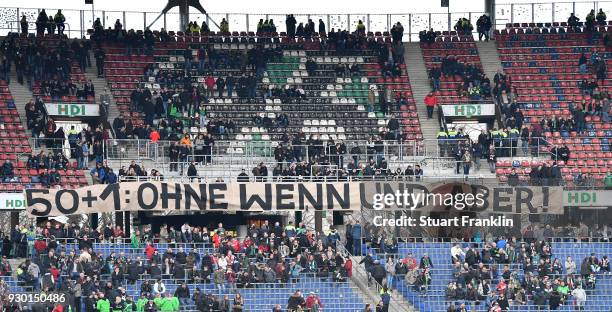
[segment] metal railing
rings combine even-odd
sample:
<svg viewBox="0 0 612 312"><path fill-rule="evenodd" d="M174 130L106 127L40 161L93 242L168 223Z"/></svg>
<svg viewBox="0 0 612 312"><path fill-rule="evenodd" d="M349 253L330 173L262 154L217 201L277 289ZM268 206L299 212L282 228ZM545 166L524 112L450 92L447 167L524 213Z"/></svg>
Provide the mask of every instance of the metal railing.
<svg viewBox="0 0 612 312"><path fill-rule="evenodd" d="M408 37L408 41L417 41L419 31L431 28L438 30L451 30L456 20L463 17L468 18L474 26L483 12L422 13L413 12L411 13L377 14L331 14L327 13L293 14L298 22L306 22L309 18L316 22L319 18L325 23L328 30L355 30L359 20L363 21L367 30L378 31L390 31L394 24L399 21L404 25L404 35ZM159 12L116 11L102 10L79 10L61 9L67 21L77 26L68 30L67 34L72 37L82 37L87 35L87 30L92 28L94 19L99 18L104 28L113 27L117 19L122 24L124 29L144 29L159 16ZM206 16L199 13L191 13L189 19L200 24L205 20L212 29L213 21L218 23L223 18L229 22L229 31L256 31L259 19L274 19L278 32L285 32L285 22L286 14L264 14L238 13L210 13ZM26 15L28 22L34 22L42 8L30 8L8 7L0 9L0 12L5 11L0 16L8 16L6 21L0 20L0 32L11 32L19 31L19 23L15 24L13 21L21 19L22 14ZM170 12L165 14L151 26L151 29L158 30L163 28L169 31L179 31L180 15ZM53 13L58 9L45 8L46 12Z"/></svg>
<svg viewBox="0 0 612 312"><path fill-rule="evenodd" d="M103 142L104 155L105 159L140 160L154 160L159 157L158 150L158 143L153 142L150 140L128 139L123 140L119 139L110 139Z"/></svg>
<svg viewBox="0 0 612 312"><path fill-rule="evenodd" d="M404 27L404 34L408 41L418 41L418 32L430 28L441 31L448 30L453 30L454 23L460 18L465 17L475 26L477 20L484 12L466 12L432 13L407 12L388 14L334 14L324 13L294 14L298 22L304 22L311 18L315 22L319 19L323 20L328 30L333 28L337 30L354 30L359 20L363 21L367 30L376 31L389 31L396 22L401 22ZM528 3L496 3L494 21L495 28L499 29L504 28L506 23L565 22L570 14L574 13L583 20L591 9L598 10L602 8L608 17L612 16L612 1L571 1L566 2ZM76 10L62 9L67 21L74 26L65 32L71 37L85 36L96 18L100 19L104 28L112 27L116 20L120 21L124 29L144 29L159 16L159 11L152 12L96 10ZM285 31L285 14L262 14L230 13L211 13L207 16L197 13L191 13L189 19L200 24L205 20L210 26L212 21L218 22L224 18L228 21L230 31L256 31L259 19L275 19L278 33ZM0 32L19 31L19 23L14 22L20 20L22 15L26 15L28 22L34 22L42 8L5 7L0 9ZM176 13L166 13L150 27L156 30L163 28L167 30L176 31L179 27L180 16ZM52 13L57 10L46 8L47 12Z"/></svg>
<svg viewBox="0 0 612 312"><path fill-rule="evenodd" d="M219 140L210 146L203 146L202 151L209 150L211 152L201 152L193 146L194 140L189 150L188 157L185 161L201 157L212 156L211 164L228 164L228 158L230 163L240 163L239 159L243 159L248 157L260 159L273 158L275 150L279 143L274 141L223 141ZM143 139L133 139L121 140L111 139L104 142L105 156L110 160L116 159L133 160L144 159L155 160L161 163L168 163L161 158L167 158L169 154L169 149L174 141L161 141L153 142ZM395 141L384 141L382 147L383 151L375 153L368 149L365 141L343 141L348 150L344 157L353 157L349 150L356 145L360 148L359 159L363 160L378 155L393 155L402 160L406 157L425 156L423 144L416 140L399 143L392 143ZM304 159L308 159L313 155L312 148L317 149L317 155L329 155L332 148L326 143L319 145L291 145L290 149ZM225 159L222 163L220 159Z"/></svg>
<svg viewBox="0 0 612 312"><path fill-rule="evenodd" d="M172 183L209 183L222 182L226 183L231 182L245 183L250 182L348 182L396 182L400 181L409 182L445 182L450 183L457 182L466 183L485 184L489 186L505 186L507 184L494 178L485 178L478 174L467 175L459 174L444 174L443 176L434 173L426 175L376 176L317 176L313 175L297 176L254 176L247 171L247 176L238 176L240 172L233 172L225 170L214 173L209 173L205 171L202 175L194 176L126 176L119 177L119 182L145 182L160 181Z"/></svg>
<svg viewBox="0 0 612 312"><path fill-rule="evenodd" d="M104 142L105 158L111 160L123 161L140 160L150 160L161 166L168 166L171 162L180 163L186 163L192 160L199 162L205 162L212 165L254 165L260 162L269 162L274 160L275 150L279 143L274 141L216 141L210 146L204 146L201 150L191 147L183 158L171 161L169 157L169 149L175 141L161 141L153 142L149 140L131 139L121 140L111 139ZM342 154L332 153L335 147L324 142L320 145L285 145L286 151L290 154L287 161L306 161L315 156L327 156L331 162L339 161L340 157L345 165L352 160L356 163L366 162L372 159L379 163L384 159L389 163L398 162L413 162L420 161L424 158L454 158L453 150L461 142L467 139L425 139L400 142L394 141L369 142L362 140L354 140L342 141L346 148L346 152ZM512 145L497 147L498 157L508 157L512 159L524 157L547 157L551 155L545 147L552 145L543 137L524 147L522 140L517 139ZM505 140L503 144L509 144L511 140ZM354 147L358 148L359 152L355 154ZM483 150L481 154L485 155L489 152Z"/></svg>
<svg viewBox="0 0 612 312"><path fill-rule="evenodd" d="M11 21L6 21L7 25L8 24L7 28L8 28L10 32L20 32L20 34L22 30L21 27L21 21L19 20L13 20ZM32 29L36 33L36 22L29 21L27 22L28 26L28 33L32 33ZM64 27L63 33L67 35L71 35L71 28L69 23L65 22L63 22L65 29ZM55 27L54 27L56 35L57 33L57 28ZM44 27L45 31L46 31L47 27ZM0 27L0 30L4 29ZM1 11L3 9L1 8L0 8Z"/></svg>

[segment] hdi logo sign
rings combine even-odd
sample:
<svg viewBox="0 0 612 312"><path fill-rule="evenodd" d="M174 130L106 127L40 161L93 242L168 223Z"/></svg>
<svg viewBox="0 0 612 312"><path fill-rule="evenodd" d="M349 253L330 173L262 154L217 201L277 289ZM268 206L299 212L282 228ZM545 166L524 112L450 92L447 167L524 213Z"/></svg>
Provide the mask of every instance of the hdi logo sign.
<svg viewBox="0 0 612 312"><path fill-rule="evenodd" d="M45 106L49 115L58 116L74 117L91 116L99 116L99 105L95 104L64 104L50 103L46 103Z"/></svg>
<svg viewBox="0 0 612 312"><path fill-rule="evenodd" d="M0 210L22 210L26 208L26 201L23 193L0 193Z"/></svg>
<svg viewBox="0 0 612 312"><path fill-rule="evenodd" d="M59 104L57 108L57 115L78 116L86 116L86 110L85 105L69 104Z"/></svg>
<svg viewBox="0 0 612 312"><path fill-rule="evenodd" d="M480 105L456 105L455 108L455 116L464 116L468 117L475 116L479 116L482 114L481 107Z"/></svg>
<svg viewBox="0 0 612 312"><path fill-rule="evenodd" d="M584 190L580 191L564 191L564 206L580 206L589 207L608 206L612 205L612 191L590 190Z"/></svg>
<svg viewBox="0 0 612 312"><path fill-rule="evenodd" d="M8 209L24 209L26 205L25 201L24 199L20 200L14 199L6 199L4 205L5 208Z"/></svg>

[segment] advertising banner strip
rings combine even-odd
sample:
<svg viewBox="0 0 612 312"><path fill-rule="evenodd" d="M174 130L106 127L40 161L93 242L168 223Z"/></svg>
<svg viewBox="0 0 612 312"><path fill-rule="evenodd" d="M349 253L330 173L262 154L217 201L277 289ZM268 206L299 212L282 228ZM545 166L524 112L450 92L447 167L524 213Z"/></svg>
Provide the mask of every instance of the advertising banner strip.
<svg viewBox="0 0 612 312"><path fill-rule="evenodd" d="M23 210L26 208L26 204L25 197L23 193L0 193L0 210Z"/></svg>
<svg viewBox="0 0 612 312"><path fill-rule="evenodd" d="M612 191L608 190L578 190L574 191L564 191L563 198L563 205L566 206L589 207L608 207L612 206Z"/></svg>
<svg viewBox="0 0 612 312"><path fill-rule="evenodd" d="M448 117L464 117L468 118L482 116L495 116L495 104L446 104L441 106L443 110L444 115Z"/></svg>
<svg viewBox="0 0 612 312"><path fill-rule="evenodd" d="M49 103L45 103L46 109L49 115L55 116L76 117L81 117L100 116L99 105L95 104L69 104Z"/></svg>
<svg viewBox="0 0 612 312"><path fill-rule="evenodd" d="M525 214L563 214L562 198L563 192L561 187L495 187L475 184L459 183L380 182L288 183L279 182L187 184L158 182L127 182L116 184L87 186L79 189L61 190L52 189L26 190L27 210L30 215L40 217L122 211L139 211L162 212L171 210L175 213L203 211L251 212L316 210L335 211L358 211L362 209L385 210L411 210L425 212L438 211L447 213L450 209L480 213Z"/></svg>

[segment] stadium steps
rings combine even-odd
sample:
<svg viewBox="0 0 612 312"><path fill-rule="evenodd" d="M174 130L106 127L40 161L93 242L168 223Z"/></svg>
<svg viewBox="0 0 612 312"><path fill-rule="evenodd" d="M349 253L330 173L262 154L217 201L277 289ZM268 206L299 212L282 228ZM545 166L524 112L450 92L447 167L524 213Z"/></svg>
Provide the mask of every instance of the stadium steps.
<svg viewBox="0 0 612 312"><path fill-rule="evenodd" d="M491 40L487 42L485 41L475 41L477 47L484 73L490 80L493 85L493 78L498 70L503 68L502 67L495 41Z"/></svg>
<svg viewBox="0 0 612 312"><path fill-rule="evenodd" d="M427 71L420 46L418 42L411 42L409 43L405 43L405 63L408 64L406 71L409 77L417 110L419 120L424 139L435 139L436 135L439 130L439 124L436 117L438 113L434 113L434 118L430 119L427 119L427 114L426 107L423 101L424 97L432 90L429 81ZM433 153L435 154L437 150L436 142L433 140L426 140L425 143L426 151L431 151L427 154Z"/></svg>
<svg viewBox="0 0 612 312"><path fill-rule="evenodd" d="M351 280L352 283L356 285L360 291L359 293L363 294L367 300L364 302L373 301L372 307L375 307L380 299L380 294L374 285L368 285L368 279L365 270L364 265L358 263L365 257L357 256L350 256L353 263L353 274ZM397 289L393 289L391 293L391 299L389 307L389 312L415 312L417 311L413 305L407 301L404 297Z"/></svg>
<svg viewBox="0 0 612 312"><path fill-rule="evenodd" d="M493 79L495 75L499 69L502 69L502 67L495 41L492 40L488 41L475 41L477 47L481 62L483 71L490 80L493 87L494 85ZM495 126L499 127L497 118L495 121Z"/></svg>
<svg viewBox="0 0 612 312"><path fill-rule="evenodd" d="M14 99L15 105L19 115L21 123L25 130L29 138L31 138L31 132L27 126L26 112L25 107L28 102L33 99L33 94L26 83L24 77L24 85L17 83L17 75L13 70L10 74L10 80L9 89Z"/></svg>
<svg viewBox="0 0 612 312"><path fill-rule="evenodd" d="M88 68L84 73L87 79L92 81L96 93L96 97L95 102L101 104L99 102L100 94L103 94L104 88L108 88L111 100L109 107L109 112L107 120L112 125L113 120L120 115L115 99L113 95L106 79L104 78L99 78L97 75L97 70L96 61L92 62L92 67ZM90 56L93 61L95 58L93 51L90 51Z"/></svg>

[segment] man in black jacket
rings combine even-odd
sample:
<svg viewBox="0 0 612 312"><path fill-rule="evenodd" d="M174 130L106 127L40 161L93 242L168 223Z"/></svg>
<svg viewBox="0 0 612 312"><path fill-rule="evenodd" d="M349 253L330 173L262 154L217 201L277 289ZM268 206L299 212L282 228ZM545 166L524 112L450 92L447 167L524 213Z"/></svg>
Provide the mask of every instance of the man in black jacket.
<svg viewBox="0 0 612 312"><path fill-rule="evenodd" d="M139 261L129 261L127 268L127 278L130 284L134 284L139 278L141 276L139 275L143 273L142 267L142 263L139 263Z"/></svg>
<svg viewBox="0 0 612 312"><path fill-rule="evenodd" d="M195 165L195 161L192 161L189 166L187 170L187 176L191 178L191 181L193 181L194 177L196 177L198 176L197 169Z"/></svg>
<svg viewBox="0 0 612 312"><path fill-rule="evenodd" d="M190 297L190 293L189 289L186 284L186 283L183 282L175 291L174 296L178 298L181 306L184 306L193 304L193 302Z"/></svg>
<svg viewBox="0 0 612 312"><path fill-rule="evenodd" d="M97 48L94 53L94 56L96 60L97 74L98 77L102 77L104 74L104 67L105 53L103 49L99 48Z"/></svg>
<svg viewBox="0 0 612 312"><path fill-rule="evenodd" d="M170 161L170 171L178 171L178 165L179 151L180 153L179 146L175 143L177 142L172 142L170 147L168 151L169 155L168 154Z"/></svg>
<svg viewBox="0 0 612 312"><path fill-rule="evenodd" d="M226 84L224 79L222 78L224 77L219 77L218 79L217 77L216 84L219 98L223 98L223 92L225 88Z"/></svg>
<svg viewBox="0 0 612 312"><path fill-rule="evenodd" d="M477 21L477 28L479 39L481 42L483 35L485 39L485 41L489 41L490 30L492 26L491 20L490 20L489 16L485 15L482 15Z"/></svg>
<svg viewBox="0 0 612 312"><path fill-rule="evenodd" d="M508 185L513 186L517 186L519 182L519 178L518 174L517 174L515 169L513 168L511 172L508 177Z"/></svg>
<svg viewBox="0 0 612 312"><path fill-rule="evenodd" d="M309 58L306 63L305 66L309 76L315 76L316 74L317 67L317 63L311 58Z"/></svg>
<svg viewBox="0 0 612 312"><path fill-rule="evenodd" d="M383 266L378 260L376 260L371 270L371 274L374 279L378 284L382 285L383 279L385 278L386 274L385 268Z"/></svg>
<svg viewBox="0 0 612 312"><path fill-rule="evenodd" d="M240 174L238 175L237 180L238 183L245 183L249 182L249 177L247 173L246 175L245 169L242 169Z"/></svg>
<svg viewBox="0 0 612 312"><path fill-rule="evenodd" d="M400 125L398 119L397 119L395 114L393 114L389 120L387 126L389 130L393 135L393 136L396 141L399 137L399 131Z"/></svg>
<svg viewBox="0 0 612 312"><path fill-rule="evenodd" d="M292 38L295 36L296 26L297 21L296 20L292 14L287 16L286 21L287 36L290 38Z"/></svg>

